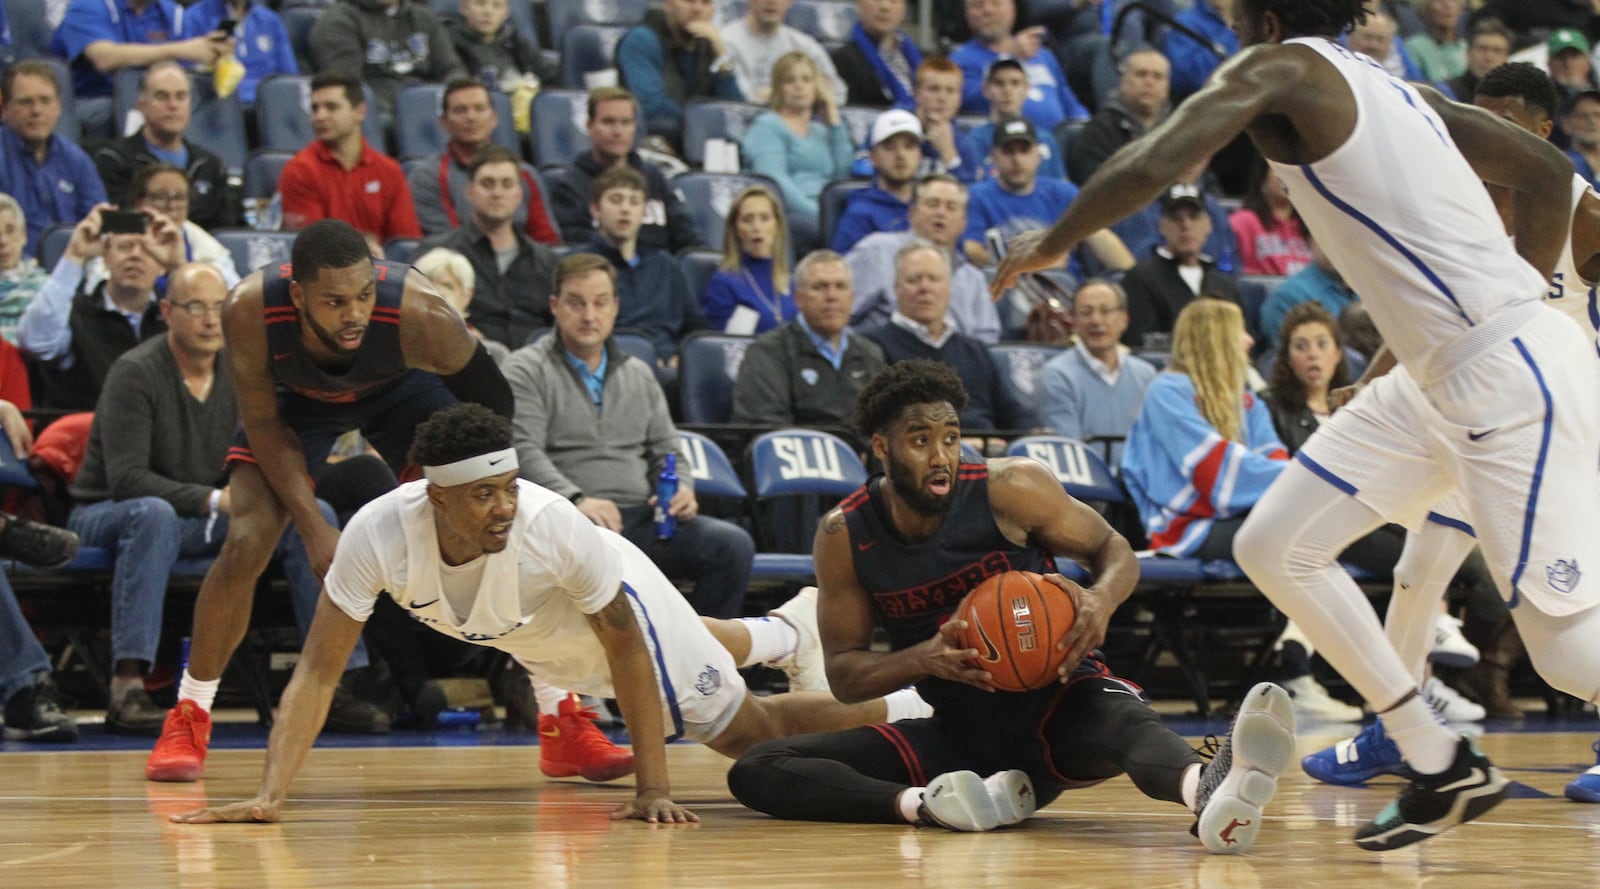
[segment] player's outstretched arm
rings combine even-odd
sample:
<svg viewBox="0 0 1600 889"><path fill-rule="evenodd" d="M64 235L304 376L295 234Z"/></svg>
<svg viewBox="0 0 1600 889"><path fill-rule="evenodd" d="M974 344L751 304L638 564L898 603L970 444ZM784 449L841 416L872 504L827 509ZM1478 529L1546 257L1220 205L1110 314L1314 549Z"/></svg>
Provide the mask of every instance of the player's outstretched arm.
<svg viewBox="0 0 1600 889"><path fill-rule="evenodd" d="M401 308L401 345L408 366L440 375L449 390L460 400L482 404L509 420L513 417L514 399L509 384L491 357L457 312L421 273L412 268L408 273Z"/></svg>
<svg viewBox="0 0 1600 889"><path fill-rule="evenodd" d="M852 562L850 537L842 514L837 508L825 516L818 529L813 552L819 590L818 621L828 680L835 698L844 703L857 703L880 698L932 675L994 691L991 674L969 665L979 652L958 642L966 621L949 619L934 636L920 644L892 652L872 651L871 644L874 622L866 591L860 585Z"/></svg>
<svg viewBox="0 0 1600 889"><path fill-rule="evenodd" d="M612 600L598 612L587 616L588 622L604 649L618 703L631 738L635 758L636 798L613 812L612 819L639 819L654 823L685 823L699 821L697 816L671 800L661 709L661 693L646 644L625 590L620 588Z"/></svg>
<svg viewBox="0 0 1600 889"><path fill-rule="evenodd" d="M1073 598L1078 615L1072 628L1058 645L1069 652L1061 668L1064 679L1082 658L1104 642L1111 617L1132 592L1139 578L1138 562L1130 544L1096 512L1067 494L1046 466L1029 458L1017 457L991 460L989 477L990 503L1003 532L1024 534L1029 541L1057 555L1087 564L1095 581L1085 589L1059 575L1047 576Z"/></svg>
<svg viewBox="0 0 1600 889"><path fill-rule="evenodd" d="M226 369L238 403L242 424L261 472L305 540L314 570L322 577L331 561L338 531L327 524L318 506L301 443L279 413L277 397L269 360L266 332L262 311L262 272L252 273L230 292L223 311L223 325L228 348L224 353Z"/></svg>
<svg viewBox="0 0 1600 889"><path fill-rule="evenodd" d="M1514 234L1517 251L1548 280L1567 241L1572 217L1571 183L1574 170L1570 161L1548 141L1479 108L1450 101L1434 89L1418 85L1418 90L1443 120L1459 150L1482 180L1513 190Z"/></svg>
<svg viewBox="0 0 1600 889"><path fill-rule="evenodd" d="M289 787L323 725L338 681L361 633L362 623L346 615L323 591L320 597L301 657L284 692L270 738L261 786L254 799L171 816L178 823L267 822L277 821Z"/></svg>
<svg viewBox="0 0 1600 889"><path fill-rule="evenodd" d="M1042 235L1015 239L990 286L996 299L1013 286L1018 275L1055 267L1069 250L1093 234L1145 208L1188 168L1216 153L1260 116L1273 112L1281 94L1305 82L1305 57L1280 47L1259 46L1237 54L1217 70L1206 87L1181 104L1163 124L1117 151L1093 174L1061 218Z"/></svg>

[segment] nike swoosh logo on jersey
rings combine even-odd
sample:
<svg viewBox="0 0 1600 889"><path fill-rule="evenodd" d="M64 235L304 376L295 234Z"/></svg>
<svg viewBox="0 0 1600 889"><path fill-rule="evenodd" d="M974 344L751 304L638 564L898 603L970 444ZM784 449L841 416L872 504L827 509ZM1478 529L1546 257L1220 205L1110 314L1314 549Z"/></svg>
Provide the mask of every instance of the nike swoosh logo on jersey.
<svg viewBox="0 0 1600 889"><path fill-rule="evenodd" d="M1490 429L1475 433L1469 432L1467 437L1472 441L1477 442L1487 437L1497 431L1501 427L1495 427Z"/></svg>
<svg viewBox="0 0 1600 889"><path fill-rule="evenodd" d="M975 623L976 628L980 639L985 647L985 651L980 652L979 659L990 663L998 663L1000 659L998 649L988 637L981 623Z"/></svg>
<svg viewBox="0 0 1600 889"><path fill-rule="evenodd" d="M858 552L864 552L869 550L875 546L876 541L869 541L858 544L857 549Z"/></svg>
<svg viewBox="0 0 1600 889"><path fill-rule="evenodd" d="M420 608L429 606L439 601L437 598L426 603L417 603L413 602L406 607L413 608Z"/></svg>

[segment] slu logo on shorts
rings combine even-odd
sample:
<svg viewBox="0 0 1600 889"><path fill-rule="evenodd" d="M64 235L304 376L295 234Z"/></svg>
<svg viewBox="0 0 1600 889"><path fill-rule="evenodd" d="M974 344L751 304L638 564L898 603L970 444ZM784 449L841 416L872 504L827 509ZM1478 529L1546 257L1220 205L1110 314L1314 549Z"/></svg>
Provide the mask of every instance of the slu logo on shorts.
<svg viewBox="0 0 1600 889"><path fill-rule="evenodd" d="M1547 579L1551 587L1560 593L1571 593L1577 586L1581 578L1581 571L1576 559L1572 560L1561 559L1546 568Z"/></svg>
<svg viewBox="0 0 1600 889"><path fill-rule="evenodd" d="M698 676L695 685L696 691L703 696L709 696L716 692L722 685L722 678L720 673L714 666L708 665Z"/></svg>

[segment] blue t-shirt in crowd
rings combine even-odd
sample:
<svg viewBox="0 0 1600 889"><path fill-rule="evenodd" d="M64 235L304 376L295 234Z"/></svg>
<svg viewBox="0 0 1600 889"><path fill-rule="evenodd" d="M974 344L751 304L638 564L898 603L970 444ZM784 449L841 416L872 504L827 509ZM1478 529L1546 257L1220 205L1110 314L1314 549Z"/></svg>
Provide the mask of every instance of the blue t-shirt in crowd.
<svg viewBox="0 0 1600 889"><path fill-rule="evenodd" d="M141 12L135 12L126 0L71 0L64 19L56 31L50 49L52 54L70 60L74 76L74 91L78 98L110 96L112 92L112 77L101 72L82 54L89 45L102 41L123 44L159 44L181 39L183 10L172 0L154 0Z"/></svg>

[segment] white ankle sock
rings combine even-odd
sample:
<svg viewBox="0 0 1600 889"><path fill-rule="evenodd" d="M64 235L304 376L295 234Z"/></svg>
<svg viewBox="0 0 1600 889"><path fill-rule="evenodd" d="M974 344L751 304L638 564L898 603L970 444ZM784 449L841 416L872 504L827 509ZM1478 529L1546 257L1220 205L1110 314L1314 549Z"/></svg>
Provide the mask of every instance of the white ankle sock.
<svg viewBox="0 0 1600 889"><path fill-rule="evenodd" d="M1424 698L1417 694L1397 707L1380 714L1385 732L1398 746L1406 762L1416 771L1423 774L1437 774L1449 768L1454 759L1459 737L1439 722Z"/></svg>
<svg viewBox="0 0 1600 889"><path fill-rule="evenodd" d="M192 701L205 712L209 713L212 709L220 682L220 678L208 681L195 680L185 668L180 681L178 699Z"/></svg>
<svg viewBox="0 0 1600 889"><path fill-rule="evenodd" d="M748 633L750 640L750 650L739 666L742 668L777 661L794 654L799 644L799 635L795 628L781 617L746 617L738 620Z"/></svg>
<svg viewBox="0 0 1600 889"><path fill-rule="evenodd" d="M1190 767L1186 768L1181 780L1181 796L1183 804L1191 811L1195 810L1197 803L1197 793L1200 776L1203 766L1199 764L1195 764Z"/></svg>
<svg viewBox="0 0 1600 889"><path fill-rule="evenodd" d="M923 800L925 788L917 787L911 787L901 793L897 800L899 813L908 823L915 824L919 823L920 819L919 811Z"/></svg>
<svg viewBox="0 0 1600 889"><path fill-rule="evenodd" d="M559 704L571 694L566 690L552 686L530 676L541 715L559 716Z"/></svg>
<svg viewBox="0 0 1600 889"><path fill-rule="evenodd" d="M885 696L885 700L887 712L886 721L891 723L906 719L931 717L934 709L923 700L914 688L906 688Z"/></svg>

